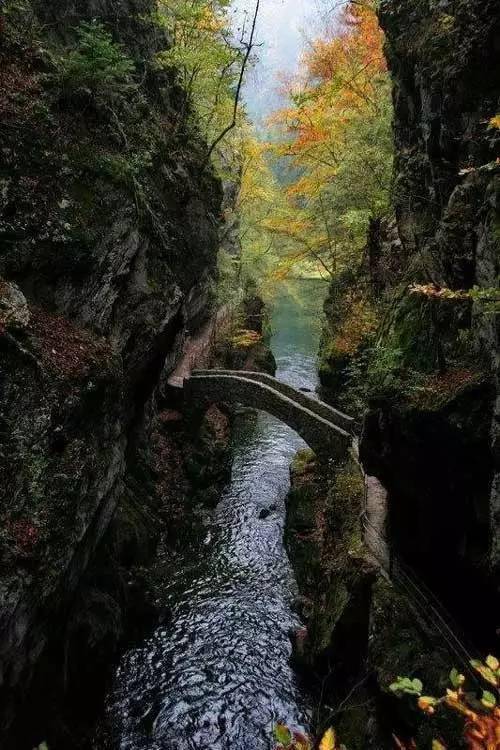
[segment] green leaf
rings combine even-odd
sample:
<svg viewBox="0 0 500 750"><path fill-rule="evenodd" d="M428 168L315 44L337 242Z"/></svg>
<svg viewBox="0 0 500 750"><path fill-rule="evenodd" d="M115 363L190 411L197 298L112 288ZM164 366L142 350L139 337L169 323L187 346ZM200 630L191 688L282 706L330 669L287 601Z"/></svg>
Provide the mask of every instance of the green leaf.
<svg viewBox="0 0 500 750"><path fill-rule="evenodd" d="M283 746L288 747L292 740L292 736L291 732L287 726L281 723L277 723L274 728L274 734L275 740Z"/></svg>
<svg viewBox="0 0 500 750"><path fill-rule="evenodd" d="M415 690L416 690L420 695L423 689L423 683L418 679L416 678L412 680L412 685Z"/></svg>
<svg viewBox="0 0 500 750"><path fill-rule="evenodd" d="M393 692L401 692L412 695L421 695L423 689L423 685L421 681L417 678L413 679L398 676L397 680L388 687Z"/></svg>
<svg viewBox="0 0 500 750"><path fill-rule="evenodd" d="M458 688L465 683L465 677L461 674L455 668L450 671L450 682L454 688Z"/></svg>
<svg viewBox="0 0 500 750"><path fill-rule="evenodd" d="M494 709L496 705L496 698L491 692L487 691L483 691L481 702L484 707L490 710Z"/></svg>
<svg viewBox="0 0 500 750"><path fill-rule="evenodd" d="M493 671L487 666L480 661L476 660L471 660L471 664L474 669L480 674L483 679L493 686L497 687L497 678L495 672Z"/></svg>

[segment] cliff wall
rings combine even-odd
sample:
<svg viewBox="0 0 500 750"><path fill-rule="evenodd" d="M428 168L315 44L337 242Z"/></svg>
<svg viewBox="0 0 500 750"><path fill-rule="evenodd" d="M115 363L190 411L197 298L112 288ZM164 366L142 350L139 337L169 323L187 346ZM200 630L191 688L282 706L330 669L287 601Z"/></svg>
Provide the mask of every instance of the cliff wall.
<svg viewBox="0 0 500 750"><path fill-rule="evenodd" d="M379 18L386 34L386 53L393 82L395 150L394 208L399 241L394 241L394 226L390 225L371 258L377 287L385 288L383 268L392 270L385 286L393 298L379 334L378 354L384 362L385 376L371 387L361 454L367 471L380 477L389 490L390 534L394 545L431 581L454 611L473 629L484 646L494 647L494 622L478 627L467 603L473 591L480 590L487 601L494 597L498 554L498 277L500 253L499 214L500 169L498 163L500 132L488 124L500 107L500 71L497 64L500 47L500 10L497 3L486 0L402 1L383 0Z"/></svg>
<svg viewBox="0 0 500 750"><path fill-rule="evenodd" d="M189 121L185 98L175 81L175 72L159 68L154 57L170 43L155 20L151 0L94 0L33 3L7 3L0 14L0 427L1 519L0 550L0 734L7 736L47 654L64 652L67 626L76 593L118 507L123 520L136 518L136 554L143 554L154 533L140 540L138 529L149 528L163 496L158 491L158 419L169 403L163 388L178 359L187 333L195 331L211 314L222 197L221 186L205 163L206 147Z"/></svg>
<svg viewBox="0 0 500 750"><path fill-rule="evenodd" d="M321 377L325 396L364 421L359 453L366 473L379 478L388 490L388 513L384 532L392 550L412 568L455 616L455 633L465 633L480 654L498 650L496 613L499 594L499 540L498 483L499 463L498 414L500 211L500 131L489 123L500 112L500 6L487 0L381 0L378 16L386 35L385 51L393 84L395 164L392 215L372 220L363 263L333 283L325 308L328 321L322 343ZM297 645L319 683L336 692L335 671L345 664L331 648L343 632L342 618L331 618L332 601L352 606L360 622L368 620L368 646L365 652L362 632L357 651L364 657L365 681L359 684L368 708L356 720L352 737L341 713L337 720L340 736L350 747L387 747L392 732L426 746L433 732L459 744L455 725L432 727L390 694L387 687L396 675L412 674L439 691L456 657L399 589L380 575L368 593L368 607L359 603L357 585L343 570L340 580L328 579L328 536L335 559L343 529L335 525L335 508L327 501L333 490L316 485L311 477L294 478L290 512L292 555L305 603L308 628ZM376 312L377 325L368 320L363 337L345 352L336 344L343 322L362 299ZM362 497L344 511L355 528L365 501ZM310 546L303 558L312 559L315 578L303 576L304 560L298 555L305 544ZM343 683L357 682L360 665L351 657L353 672ZM319 624L323 626L323 641L315 639ZM306 518L307 507L316 512Z"/></svg>

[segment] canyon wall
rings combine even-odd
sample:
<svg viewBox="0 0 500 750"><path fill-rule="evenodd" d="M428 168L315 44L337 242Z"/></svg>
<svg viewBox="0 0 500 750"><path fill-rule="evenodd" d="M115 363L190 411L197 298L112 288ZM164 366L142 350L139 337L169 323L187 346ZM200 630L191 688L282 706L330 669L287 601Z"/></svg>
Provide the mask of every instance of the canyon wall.
<svg viewBox="0 0 500 750"><path fill-rule="evenodd" d="M0 554L0 734L7 737L20 706L30 693L41 662L63 663L69 639L67 627L78 590L113 519L122 531L118 554L140 559L154 540L155 515L176 491L174 478L158 462L169 446L161 443L157 425L169 420L166 379L180 357L185 339L211 316L221 215L222 187L205 162L206 147L191 122L184 94L176 83L174 72L157 66L156 54L169 46L164 30L156 23L152 0L62 0L48 4L34 1L26 4L9 3L0 17L0 429L1 517ZM99 588L83 605L90 624L92 607L108 611L104 621L119 619L119 611ZM85 647L100 636L91 625L85 636ZM106 565L98 569L104 586Z"/></svg>
<svg viewBox="0 0 500 750"><path fill-rule="evenodd" d="M489 123L500 112L500 6L488 0L381 0L378 16L386 35L385 50L393 86L395 161L392 214L372 220L363 263L333 283L325 308L328 321L322 344L321 376L325 397L363 421L359 455L366 473L379 478L387 490L387 518L382 533L390 549L412 568L415 578L435 592L455 618L454 631L481 654L497 651L500 517L498 512L499 430L498 414L500 211L500 131ZM323 485L307 463L294 473L289 515L288 540L302 595L301 606L308 628L296 636L296 650L314 684L324 685L332 705L342 704L354 683L353 711L336 717L340 737L350 748L387 747L392 733L426 747L433 735L448 737L452 746L460 742L456 726L429 722L402 701L395 700L388 687L397 675L419 676L431 693L442 690L452 664L467 669L429 619L396 582L375 575L370 563L378 564L361 538L358 515L366 506L366 497L351 494L342 468ZM353 350L341 356L335 341L349 307L359 297L369 300L380 321ZM362 662L357 661L341 641L347 627ZM343 480L341 496L344 516L339 523L339 477ZM308 577L305 560L312 561Z"/></svg>
<svg viewBox="0 0 500 750"><path fill-rule="evenodd" d="M477 635L483 646L493 648L495 623L490 620L479 627L467 601L480 589L486 601L497 595L499 522L498 507L499 444L498 439L498 278L500 255L500 168L497 161L500 148L500 131L489 124L500 107L500 9L497 3L486 0L432 2L428 0L394 2L386 0L380 6L380 20L386 34L386 52L393 83L395 154L394 207L396 221L378 244L371 270L379 287L387 269L392 302L381 329L379 345L386 353L397 352L398 370L391 386L372 388L360 454L368 471L380 477L389 491L389 531L393 544L441 593L444 599ZM399 273L394 277L395 256ZM399 242L392 236L397 227Z"/></svg>

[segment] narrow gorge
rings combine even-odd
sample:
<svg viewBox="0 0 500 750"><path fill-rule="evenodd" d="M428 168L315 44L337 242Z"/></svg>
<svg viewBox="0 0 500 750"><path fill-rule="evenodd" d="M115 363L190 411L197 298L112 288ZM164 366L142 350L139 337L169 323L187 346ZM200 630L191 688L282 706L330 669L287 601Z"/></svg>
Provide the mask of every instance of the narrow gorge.
<svg viewBox="0 0 500 750"><path fill-rule="evenodd" d="M423 750L500 749L499 494L500 7L497 0L323 0L3 0L0 10L0 742L6 750Z"/></svg>

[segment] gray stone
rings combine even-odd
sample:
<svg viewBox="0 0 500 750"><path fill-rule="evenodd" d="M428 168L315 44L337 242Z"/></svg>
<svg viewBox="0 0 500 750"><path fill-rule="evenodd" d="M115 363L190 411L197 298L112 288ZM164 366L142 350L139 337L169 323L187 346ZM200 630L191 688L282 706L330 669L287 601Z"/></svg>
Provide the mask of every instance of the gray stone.
<svg viewBox="0 0 500 750"><path fill-rule="evenodd" d="M26 328L30 320L30 314L25 296L23 294L17 285L11 282L7 282L0 280L0 324L4 325L6 329L22 329Z"/></svg>
<svg viewBox="0 0 500 750"><path fill-rule="evenodd" d="M259 373L248 373L244 371L232 371L196 371L184 381L185 398L188 407L202 409L204 404L217 402L236 403L266 411L279 419L296 431L315 452L325 458L344 458L352 443L352 432L346 431L346 427L354 431L354 420L320 401L308 398L302 393L270 376Z"/></svg>

